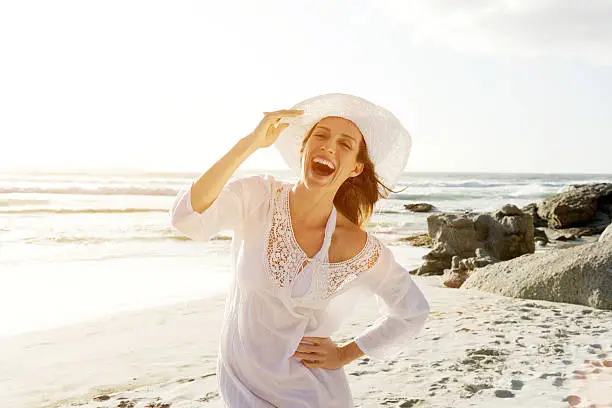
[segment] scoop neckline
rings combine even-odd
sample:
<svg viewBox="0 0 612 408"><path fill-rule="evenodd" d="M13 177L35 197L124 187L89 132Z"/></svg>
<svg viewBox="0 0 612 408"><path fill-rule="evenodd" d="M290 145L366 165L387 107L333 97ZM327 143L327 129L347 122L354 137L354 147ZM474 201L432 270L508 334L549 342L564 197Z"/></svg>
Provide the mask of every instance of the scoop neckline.
<svg viewBox="0 0 612 408"><path fill-rule="evenodd" d="M286 215L288 219L289 230L289 234L294 245L306 259L310 262L314 259L309 257L299 244L295 236L293 226L293 222L291 217L290 206L290 192L293 186L291 183L287 183L284 190L285 198L285 203L284 208ZM368 231L364 231L366 234L366 241L364 245L358 253L352 257L348 259L342 261L334 262L323 262L322 264L326 265L333 266L343 265L354 261L361 257L368 247L370 243L371 237L370 233ZM318 253L322 249L319 249ZM331 242L330 247L331 249Z"/></svg>

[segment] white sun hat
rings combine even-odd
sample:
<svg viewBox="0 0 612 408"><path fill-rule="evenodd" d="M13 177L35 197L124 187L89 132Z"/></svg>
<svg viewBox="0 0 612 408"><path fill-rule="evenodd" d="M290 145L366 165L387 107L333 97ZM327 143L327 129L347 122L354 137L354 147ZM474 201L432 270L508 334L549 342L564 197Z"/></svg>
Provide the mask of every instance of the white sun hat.
<svg viewBox="0 0 612 408"><path fill-rule="evenodd" d="M368 154L374 164L376 173L385 185L392 188L398 180L406 165L412 145L410 136L408 132L394 115L385 109L366 100L352 95L337 93L316 96L300 102L290 109L303 110L304 114L294 117L283 118L279 123L289 123L288 127L281 133L275 143L283 158L295 175L300 175L300 152L302 141L310 129L323 118L330 116L342 117L352 121L360 130L365 140Z"/></svg>

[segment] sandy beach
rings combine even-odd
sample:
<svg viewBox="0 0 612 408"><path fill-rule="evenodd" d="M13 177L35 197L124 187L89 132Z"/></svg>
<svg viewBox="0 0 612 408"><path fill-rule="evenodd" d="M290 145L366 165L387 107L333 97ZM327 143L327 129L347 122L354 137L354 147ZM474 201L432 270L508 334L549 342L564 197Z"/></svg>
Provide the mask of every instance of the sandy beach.
<svg viewBox="0 0 612 408"><path fill-rule="evenodd" d="M423 289L431 304L431 315L422 334L406 347L404 352L393 361L383 362L362 358L346 366L357 407L515 407L612 406L612 367L606 366L612 357L611 324L612 312L575 305L507 298L479 291L443 288L438 277L415 277L415 281ZM116 408L154 408L223 407L216 386L215 361L224 297L219 297L183 303L167 307L120 314L100 320L0 339L0 399L5 407L18 408L53 407ZM359 333L378 315L375 303L371 299L359 305L333 341L342 342Z"/></svg>

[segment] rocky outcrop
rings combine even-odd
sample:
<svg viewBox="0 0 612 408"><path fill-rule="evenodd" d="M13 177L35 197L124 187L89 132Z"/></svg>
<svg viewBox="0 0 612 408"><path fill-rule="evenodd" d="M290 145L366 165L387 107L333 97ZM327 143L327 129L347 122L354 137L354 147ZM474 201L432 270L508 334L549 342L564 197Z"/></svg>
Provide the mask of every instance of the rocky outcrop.
<svg viewBox="0 0 612 408"><path fill-rule="evenodd" d="M487 266L473 271L461 287L465 289L473 288L512 297L578 304L603 309L612 310L612 240L604 238L604 241L591 243L569 248L543 252L521 257Z"/></svg>
<svg viewBox="0 0 612 408"><path fill-rule="evenodd" d="M558 194L547 198L541 203L537 205L537 214L541 219L546 221L548 227L557 229L576 228L600 230L592 233L601 233L606 226L612 222L612 183L600 183L588 185L572 185Z"/></svg>
<svg viewBox="0 0 612 408"><path fill-rule="evenodd" d="M409 210L413 212L425 213L430 212L435 208L433 205L426 203L418 203L416 204L406 204L404 205L405 209Z"/></svg>
<svg viewBox="0 0 612 408"><path fill-rule="evenodd" d="M446 213L431 215L427 218L429 235L434 241L434 249L423 257L426 262L413 272L419 275L441 275L445 269L451 268L451 260L456 256L459 260L474 257L478 248L484 249L489 256L501 260L507 260L526 253L533 253L535 249L533 220L530 215L524 213L514 205L506 205L500 211L490 214L467 214L459 215Z"/></svg>

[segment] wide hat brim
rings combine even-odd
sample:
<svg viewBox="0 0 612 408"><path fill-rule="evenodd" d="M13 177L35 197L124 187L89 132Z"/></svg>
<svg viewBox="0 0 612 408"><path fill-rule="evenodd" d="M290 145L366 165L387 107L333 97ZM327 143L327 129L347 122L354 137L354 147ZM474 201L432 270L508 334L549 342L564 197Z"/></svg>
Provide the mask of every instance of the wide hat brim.
<svg viewBox="0 0 612 408"><path fill-rule="evenodd" d="M316 96L298 103L291 109L304 110L303 114L296 117L284 118L278 123L288 123L289 125L279 136L275 143L276 147L288 166L296 176L300 176L300 151L303 139L313 126L325 117L334 116L349 119L359 128L364 138L369 156L374 164L376 174L386 186L391 187L396 184L406 165L411 149L411 138L408 132L394 115L385 109L366 100L352 95L335 93Z"/></svg>

